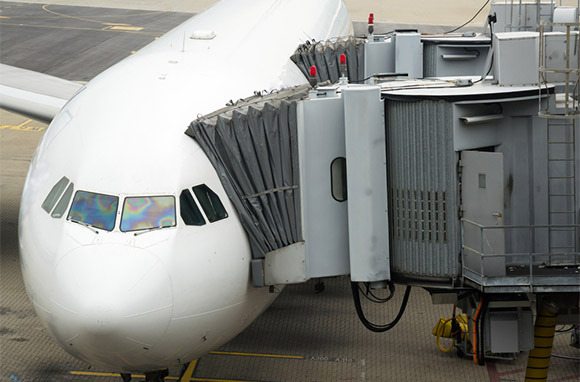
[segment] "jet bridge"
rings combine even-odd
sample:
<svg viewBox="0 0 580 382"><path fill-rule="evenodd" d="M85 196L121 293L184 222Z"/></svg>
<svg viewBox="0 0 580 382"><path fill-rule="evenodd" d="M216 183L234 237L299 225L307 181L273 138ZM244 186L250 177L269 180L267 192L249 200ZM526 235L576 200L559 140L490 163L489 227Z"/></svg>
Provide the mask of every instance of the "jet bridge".
<svg viewBox="0 0 580 382"><path fill-rule="evenodd" d="M357 282L365 282L370 289L395 283L425 287L432 295L434 303L454 303L471 318L465 325L479 337L480 349L468 348L468 340L458 340L463 352L477 359L528 350L533 346L532 323L534 301L543 317L558 315L561 323L578 324L580 281L580 118L578 103L578 56L572 47L579 34L566 24L566 31L497 33L493 36L421 36L415 31L398 31L391 35L305 44L291 57L308 77L310 64L320 68L310 84L269 94L258 94L194 121L186 132L197 141L213 163L250 239L252 250L252 280L256 287L298 283L314 278L350 275L357 312L367 328L376 331L390 330L401 317L410 289L405 292L402 307L394 322L380 327L363 318Z"/></svg>
<svg viewBox="0 0 580 382"><path fill-rule="evenodd" d="M198 141L214 164L250 238L253 254L253 279L256 286L295 283L314 278L351 274L351 280L368 282L394 280L449 288L464 285L495 293L574 291L580 290L578 271L580 264L578 215L580 198L577 173L578 125L575 120L555 122L538 116L538 88L530 86L503 86L483 84L465 87L446 80L402 80L373 85L304 86L266 95L257 95L192 122L187 133ZM553 99L554 86L541 88L541 106Z"/></svg>

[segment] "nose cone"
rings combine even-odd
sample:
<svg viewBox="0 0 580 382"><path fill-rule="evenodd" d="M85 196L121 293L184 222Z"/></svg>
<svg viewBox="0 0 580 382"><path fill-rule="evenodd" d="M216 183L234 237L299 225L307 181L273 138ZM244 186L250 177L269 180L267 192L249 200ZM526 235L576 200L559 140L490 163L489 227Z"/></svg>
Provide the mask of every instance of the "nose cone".
<svg viewBox="0 0 580 382"><path fill-rule="evenodd" d="M148 354L155 352L155 346L162 339L167 330L171 317L173 302L170 278L162 262L155 256L145 250L122 245L93 245L79 248L63 257L58 263L55 276L58 284L57 292L54 297L55 317L49 324L52 331L64 348L72 354L94 365L114 366L122 370L150 366L141 364Z"/></svg>

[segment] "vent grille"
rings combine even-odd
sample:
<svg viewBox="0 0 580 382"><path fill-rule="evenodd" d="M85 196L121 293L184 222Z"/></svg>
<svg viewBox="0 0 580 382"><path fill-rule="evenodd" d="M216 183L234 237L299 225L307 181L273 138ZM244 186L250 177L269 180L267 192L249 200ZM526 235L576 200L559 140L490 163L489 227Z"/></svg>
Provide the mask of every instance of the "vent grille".
<svg viewBox="0 0 580 382"><path fill-rule="evenodd" d="M446 243L448 239L447 224L447 201L446 192L400 189L391 189L390 194L393 198L392 205L394 208L393 231L396 238L402 240L426 242Z"/></svg>

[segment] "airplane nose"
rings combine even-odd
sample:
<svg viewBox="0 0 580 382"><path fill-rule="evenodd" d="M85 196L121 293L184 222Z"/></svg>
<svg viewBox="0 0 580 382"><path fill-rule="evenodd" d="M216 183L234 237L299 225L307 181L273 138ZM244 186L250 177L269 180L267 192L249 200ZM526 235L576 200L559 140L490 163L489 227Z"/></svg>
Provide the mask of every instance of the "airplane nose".
<svg viewBox="0 0 580 382"><path fill-rule="evenodd" d="M54 296L54 314L58 315L49 325L54 335L69 352L94 364L105 363L110 365L123 360L121 367L128 367L131 363L130 359L144 352L152 352L167 330L171 317L173 302L170 278L161 260L147 250L121 245L107 245L101 244L81 247L64 256L57 264L55 277L58 287Z"/></svg>

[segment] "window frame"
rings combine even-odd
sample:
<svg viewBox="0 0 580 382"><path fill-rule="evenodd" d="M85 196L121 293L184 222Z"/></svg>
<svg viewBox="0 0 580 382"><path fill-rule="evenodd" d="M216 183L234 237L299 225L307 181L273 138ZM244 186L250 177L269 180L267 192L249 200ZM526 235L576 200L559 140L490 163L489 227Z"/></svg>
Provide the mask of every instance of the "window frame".
<svg viewBox="0 0 580 382"><path fill-rule="evenodd" d="M330 166L330 192L333 199L337 202L342 203L348 201L348 189L347 166L347 162L345 157L337 157L331 161ZM338 165L339 169L344 170L344 172L340 174L340 179L335 179L335 164L338 164L343 162L344 166ZM336 192L339 188L334 186L339 182L342 187L342 197L344 198L339 198ZM340 171L336 171L337 173Z"/></svg>

